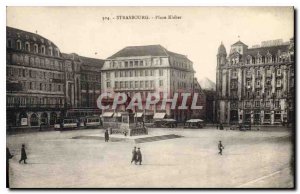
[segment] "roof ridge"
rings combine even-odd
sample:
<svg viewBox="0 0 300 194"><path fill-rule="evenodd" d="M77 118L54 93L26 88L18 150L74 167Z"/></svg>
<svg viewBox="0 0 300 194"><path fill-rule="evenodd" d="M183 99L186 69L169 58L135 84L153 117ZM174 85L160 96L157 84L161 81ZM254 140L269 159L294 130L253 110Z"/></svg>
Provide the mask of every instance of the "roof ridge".
<svg viewBox="0 0 300 194"><path fill-rule="evenodd" d="M168 57L170 57L170 55L168 53L169 51L161 45L159 43L159 45L163 50ZM168 51L168 52L167 53L167 51Z"/></svg>

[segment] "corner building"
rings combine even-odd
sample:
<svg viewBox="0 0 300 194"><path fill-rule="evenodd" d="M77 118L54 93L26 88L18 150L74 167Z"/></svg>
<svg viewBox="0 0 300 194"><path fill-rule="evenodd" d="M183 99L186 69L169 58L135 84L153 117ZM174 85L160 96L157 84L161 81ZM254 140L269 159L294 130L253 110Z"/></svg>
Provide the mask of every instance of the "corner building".
<svg viewBox="0 0 300 194"><path fill-rule="evenodd" d="M222 42L218 49L217 60L216 85L217 99L217 119L219 123L248 123L260 125L267 124L273 125L290 124L294 122L295 112L294 114L295 81L294 72L295 68L294 57L294 40L293 38L288 42L284 42L280 39L271 41L263 41L261 45L257 45L250 48L243 42L239 41L232 45L228 56L225 47Z"/></svg>
<svg viewBox="0 0 300 194"><path fill-rule="evenodd" d="M141 93L143 103L145 106L146 96L150 93L159 93L162 100L163 93L167 93L168 98L172 98L175 92L181 93L186 92L193 94L194 86L194 74L193 63L184 55L171 52L160 45L148 45L146 46L130 46L124 48L105 60L102 70L102 92L111 93L123 92L133 97L135 93ZM150 110L135 110L135 112L143 112L151 118L157 113L164 113L163 116L176 119L178 121L183 121L192 117L192 112L189 110L171 110L171 103L167 103L166 109L161 109L161 100L157 105L151 105ZM121 106L114 110L107 110L105 111L119 112L126 111L125 106Z"/></svg>
<svg viewBox="0 0 300 194"><path fill-rule="evenodd" d="M51 41L40 35L33 33L10 27L6 27L6 35L7 39L6 46L6 105L7 127L38 127L42 124L45 126L52 126L61 118L71 116L77 116L75 117L97 114L101 114L101 111L97 108L96 101L101 91L101 69L104 62L103 60L84 57L73 54L67 54L61 53L58 47Z"/></svg>

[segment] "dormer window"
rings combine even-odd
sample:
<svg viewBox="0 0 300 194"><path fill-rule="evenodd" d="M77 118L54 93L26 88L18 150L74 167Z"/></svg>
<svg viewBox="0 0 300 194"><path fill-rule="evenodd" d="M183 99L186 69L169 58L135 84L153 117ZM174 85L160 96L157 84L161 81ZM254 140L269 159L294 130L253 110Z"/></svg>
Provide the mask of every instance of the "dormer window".
<svg viewBox="0 0 300 194"><path fill-rule="evenodd" d="M17 49L20 50L21 50L21 45L22 47L21 42L20 40L17 40L16 44L17 42Z"/></svg>
<svg viewBox="0 0 300 194"><path fill-rule="evenodd" d="M45 54L45 46L43 44L41 47L41 54Z"/></svg>
<svg viewBox="0 0 300 194"><path fill-rule="evenodd" d="M255 57L252 57L252 64L255 64L256 62Z"/></svg>
<svg viewBox="0 0 300 194"><path fill-rule="evenodd" d="M54 48L50 47L48 49L48 54L51 56L53 56L53 49Z"/></svg>
<svg viewBox="0 0 300 194"><path fill-rule="evenodd" d="M55 56L58 56L59 58L59 51L56 47L55 52Z"/></svg>
<svg viewBox="0 0 300 194"><path fill-rule="evenodd" d="M30 45L27 41L25 44L25 50L29 52L30 52Z"/></svg>
<svg viewBox="0 0 300 194"><path fill-rule="evenodd" d="M7 45L8 48L12 48L12 40L8 40Z"/></svg>
<svg viewBox="0 0 300 194"><path fill-rule="evenodd" d="M33 49L34 47L34 53L38 53L38 45L36 44L35 43Z"/></svg>

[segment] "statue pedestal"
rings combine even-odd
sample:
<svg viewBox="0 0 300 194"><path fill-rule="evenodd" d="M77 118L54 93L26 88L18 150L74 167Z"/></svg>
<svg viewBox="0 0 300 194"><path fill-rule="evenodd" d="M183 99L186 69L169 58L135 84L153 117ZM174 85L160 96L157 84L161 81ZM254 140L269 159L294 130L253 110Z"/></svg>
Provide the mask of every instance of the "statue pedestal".
<svg viewBox="0 0 300 194"><path fill-rule="evenodd" d="M122 113L122 118L121 123L119 129L121 131L119 132L124 134L125 133L130 136L142 135L146 135L148 134L148 130L147 129L143 124L144 123L139 123L137 122L137 118L135 117L135 113L129 113L125 112L127 113Z"/></svg>

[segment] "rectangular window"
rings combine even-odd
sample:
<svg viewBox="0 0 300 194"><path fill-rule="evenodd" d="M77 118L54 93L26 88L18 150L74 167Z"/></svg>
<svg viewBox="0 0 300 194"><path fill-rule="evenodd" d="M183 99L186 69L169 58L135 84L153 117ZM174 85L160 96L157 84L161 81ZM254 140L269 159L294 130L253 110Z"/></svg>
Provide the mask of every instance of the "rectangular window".
<svg viewBox="0 0 300 194"><path fill-rule="evenodd" d="M265 104L266 107L270 107L270 101L266 101Z"/></svg>
<svg viewBox="0 0 300 194"><path fill-rule="evenodd" d="M159 69L159 76L163 76L163 69Z"/></svg>
<svg viewBox="0 0 300 194"><path fill-rule="evenodd" d="M120 88L123 89L124 87L124 82L122 80L120 83Z"/></svg>
<svg viewBox="0 0 300 194"><path fill-rule="evenodd" d="M128 81L125 81L125 88L128 88Z"/></svg>
<svg viewBox="0 0 300 194"><path fill-rule="evenodd" d="M133 71L130 71L130 77L133 77Z"/></svg>
<svg viewBox="0 0 300 194"><path fill-rule="evenodd" d="M281 74L281 69L279 69L281 68L277 69L277 75L280 76Z"/></svg>
<svg viewBox="0 0 300 194"><path fill-rule="evenodd" d="M133 61L130 61L130 67L133 67Z"/></svg>
<svg viewBox="0 0 300 194"><path fill-rule="evenodd" d="M133 85L133 81L130 81L130 88L134 88Z"/></svg>
<svg viewBox="0 0 300 194"><path fill-rule="evenodd" d="M277 97L281 97L281 90L276 90L276 95Z"/></svg>
<svg viewBox="0 0 300 194"><path fill-rule="evenodd" d="M128 62L126 60L125 62L125 66L127 69L128 65Z"/></svg>
<svg viewBox="0 0 300 194"><path fill-rule="evenodd" d="M143 61L140 61L140 66L144 66L144 65Z"/></svg>
<svg viewBox="0 0 300 194"><path fill-rule="evenodd" d="M144 76L144 70L140 70L140 76Z"/></svg>
<svg viewBox="0 0 300 194"><path fill-rule="evenodd" d="M138 77L138 72L139 71L135 70L135 77Z"/></svg>
<svg viewBox="0 0 300 194"><path fill-rule="evenodd" d="M137 68L138 64L138 61L134 61L134 64Z"/></svg>
<svg viewBox="0 0 300 194"><path fill-rule="evenodd" d="M135 81L135 88L139 88L139 82L137 81Z"/></svg>
<svg viewBox="0 0 300 194"><path fill-rule="evenodd" d="M117 71L114 72L116 78L117 77L119 76L119 72Z"/></svg>
<svg viewBox="0 0 300 194"><path fill-rule="evenodd" d="M275 108L279 108L280 106L280 105L279 101L275 101Z"/></svg>
<svg viewBox="0 0 300 194"><path fill-rule="evenodd" d="M145 70L145 76L148 76L149 74L149 70Z"/></svg>
<svg viewBox="0 0 300 194"><path fill-rule="evenodd" d="M150 70L150 76L154 76L154 70Z"/></svg>
<svg viewBox="0 0 300 194"><path fill-rule="evenodd" d="M257 86L260 86L260 80L257 80L256 84L257 82Z"/></svg>
<svg viewBox="0 0 300 194"><path fill-rule="evenodd" d="M144 81L140 81L140 88L144 88Z"/></svg>
<svg viewBox="0 0 300 194"><path fill-rule="evenodd" d="M280 86L281 84L281 80L277 80L277 86Z"/></svg>
<svg viewBox="0 0 300 194"><path fill-rule="evenodd" d="M107 88L108 88L112 87L110 86L110 82L107 82L106 84Z"/></svg>
<svg viewBox="0 0 300 194"><path fill-rule="evenodd" d="M110 78L110 72L106 72L106 78Z"/></svg>
<svg viewBox="0 0 300 194"><path fill-rule="evenodd" d="M117 81L115 81L115 88L118 89L119 87L119 82Z"/></svg>
<svg viewBox="0 0 300 194"><path fill-rule="evenodd" d="M150 87L153 88L154 88L154 81L152 79L150 82Z"/></svg>
<svg viewBox="0 0 300 194"><path fill-rule="evenodd" d="M163 86L163 80L159 80L159 86Z"/></svg>
<svg viewBox="0 0 300 194"><path fill-rule="evenodd" d="M149 81L145 81L145 88L149 88Z"/></svg>

